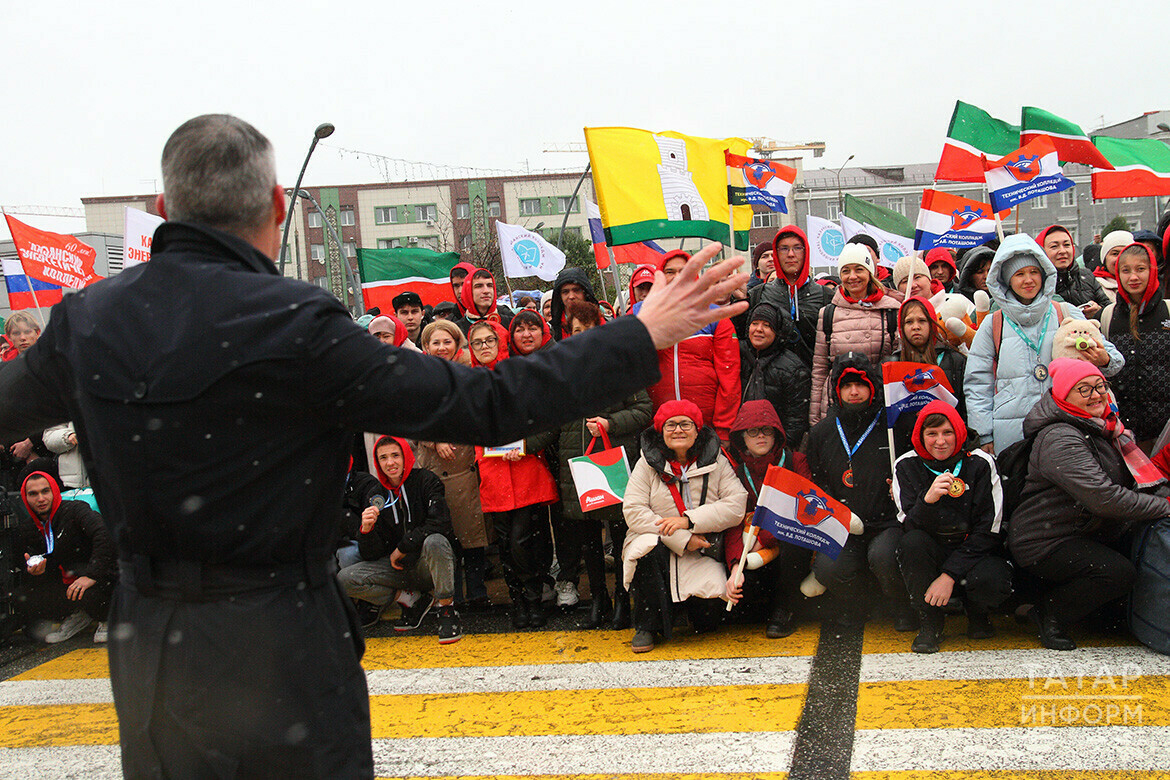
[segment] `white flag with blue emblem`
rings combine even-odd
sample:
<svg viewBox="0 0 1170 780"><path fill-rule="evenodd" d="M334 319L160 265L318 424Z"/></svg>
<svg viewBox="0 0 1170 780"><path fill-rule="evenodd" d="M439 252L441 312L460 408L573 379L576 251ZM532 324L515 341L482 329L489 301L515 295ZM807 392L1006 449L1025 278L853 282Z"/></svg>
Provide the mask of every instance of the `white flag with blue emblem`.
<svg viewBox="0 0 1170 780"><path fill-rule="evenodd" d="M546 282L553 282L566 263L565 254L536 233L519 226L496 221L496 228L505 276L512 278L535 276Z"/></svg>

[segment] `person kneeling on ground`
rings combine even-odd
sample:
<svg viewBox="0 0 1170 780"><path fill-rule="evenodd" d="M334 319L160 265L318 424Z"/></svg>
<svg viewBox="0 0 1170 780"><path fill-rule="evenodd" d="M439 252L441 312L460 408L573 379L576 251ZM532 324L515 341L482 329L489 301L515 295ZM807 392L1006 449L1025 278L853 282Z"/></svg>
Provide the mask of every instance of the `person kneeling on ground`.
<svg viewBox="0 0 1170 780"><path fill-rule="evenodd" d="M410 446L404 439L382 435L374 446L378 479L389 492L383 509L371 506L363 512L359 538L361 561L341 570L338 577L347 595L373 605L361 619L366 628L377 623L382 609L399 591L420 591L422 596L399 597L403 615L395 626L395 631L407 631L418 627L433 605L438 604L439 644L449 644L463 638L458 616L453 605L455 563L452 526L441 480L433 472L414 467L415 457Z"/></svg>
<svg viewBox="0 0 1170 780"><path fill-rule="evenodd" d="M1056 650L1072 650L1077 646L1066 632L1068 627L1129 592L1137 575L1128 555L1132 536L1150 522L1170 515L1164 478L1134 442L1133 437L1109 406L1109 387L1100 369L1086 361L1060 357L1049 364L1053 384L1024 419L1024 436L1034 436L1022 499L1013 513L1008 532L1008 548L1022 569L1043 580L1044 592L1033 611L1043 647Z"/></svg>
<svg viewBox="0 0 1170 780"><path fill-rule="evenodd" d="M722 451L714 428L704 427L702 413L692 401L678 400L665 402L654 416L654 427L643 432L641 439L641 456L633 470L623 499L623 513L629 530L622 551L624 584L633 592L635 634L630 647L636 654L654 649L656 633L666 639L671 638L673 604L685 604L693 627L698 633L714 630L722 619L727 574L720 555L714 558L704 553L723 532L742 521L748 495Z"/></svg>
<svg viewBox="0 0 1170 780"><path fill-rule="evenodd" d="M729 529L725 534L725 559L731 572L726 585L726 596L734 605L745 599L749 613L756 604L767 610L766 637L775 639L788 636L797 630L793 607L800 581L809 572L812 550L778 540L766 530L759 529L757 535L745 537L769 466L788 469L812 481L812 475L804 455L794 452L788 447L786 434L772 402L760 399L744 403L731 430L731 447L738 464L734 470L749 493L742 526ZM747 557L742 575L737 575L738 562L746 552ZM745 538L752 538L752 548L745 551Z"/></svg>
<svg viewBox="0 0 1170 780"><path fill-rule="evenodd" d="M106 526L100 515L84 501L62 500L58 483L45 472L35 471L26 477L21 488L21 497L31 520L20 519L20 532L27 571L30 576L25 585L25 606L33 637L49 643L63 642L97 622L94 642L105 642L107 637L106 620L110 598L116 577L114 548ZM49 624L61 620L60 627L53 630Z"/></svg>
<svg viewBox="0 0 1170 780"><path fill-rule="evenodd" d="M976 640L996 635L987 612L1002 603L1011 594L1011 566L995 552L1001 546L1003 494L993 458L982 450L965 453L966 427L955 408L937 399L920 410L911 438L914 451L901 456L895 463L893 494L904 533L898 547L898 559L907 590L921 618L921 628L911 647L917 653L936 653L943 634L944 608L953 595L962 594L968 617L967 635Z"/></svg>

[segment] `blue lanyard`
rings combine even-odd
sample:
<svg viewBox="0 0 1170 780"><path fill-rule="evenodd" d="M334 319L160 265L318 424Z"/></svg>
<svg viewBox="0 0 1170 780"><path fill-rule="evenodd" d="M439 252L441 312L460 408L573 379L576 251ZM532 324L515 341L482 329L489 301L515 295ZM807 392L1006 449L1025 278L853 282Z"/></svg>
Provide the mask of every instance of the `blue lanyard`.
<svg viewBox="0 0 1170 780"><path fill-rule="evenodd" d="M749 488L751 489L754 495L758 497L759 493L754 484L754 480L752 478L750 470L745 463L744 468L744 475L747 480ZM782 455L780 461L777 465L777 467L784 468L784 464L786 460L786 451L782 451Z"/></svg>
<svg viewBox="0 0 1170 780"><path fill-rule="evenodd" d="M1044 317L1038 343L1034 343L1013 320L1005 315L1005 319L1011 327L1032 351L1036 353L1038 361L1040 359L1040 355L1044 340L1046 336L1053 308L1051 304Z"/></svg>
<svg viewBox="0 0 1170 780"><path fill-rule="evenodd" d="M845 450L851 467L851 463L852 455L856 453L868 436L874 429L881 414L877 414L869 426L861 436L855 445L851 448L848 442L839 418L836 421L836 426L840 436L841 441Z"/></svg>
<svg viewBox="0 0 1170 780"><path fill-rule="evenodd" d="M959 476L964 459L960 458L957 462L957 467L951 472L952 476L957 477ZM929 471L937 476L941 476L944 472L933 469L925 465L925 462L923 464Z"/></svg>

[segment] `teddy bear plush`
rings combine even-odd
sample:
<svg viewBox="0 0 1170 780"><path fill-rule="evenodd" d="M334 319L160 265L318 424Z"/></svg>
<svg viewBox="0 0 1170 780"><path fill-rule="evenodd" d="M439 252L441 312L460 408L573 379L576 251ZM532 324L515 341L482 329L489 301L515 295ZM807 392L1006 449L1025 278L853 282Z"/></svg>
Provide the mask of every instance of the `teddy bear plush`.
<svg viewBox="0 0 1170 780"><path fill-rule="evenodd" d="M1084 351L1092 346L1104 348L1104 340L1099 324L1094 320L1089 319L1085 320L1068 318L1064 320L1053 336L1052 359L1062 358L1087 359L1084 355Z"/></svg>

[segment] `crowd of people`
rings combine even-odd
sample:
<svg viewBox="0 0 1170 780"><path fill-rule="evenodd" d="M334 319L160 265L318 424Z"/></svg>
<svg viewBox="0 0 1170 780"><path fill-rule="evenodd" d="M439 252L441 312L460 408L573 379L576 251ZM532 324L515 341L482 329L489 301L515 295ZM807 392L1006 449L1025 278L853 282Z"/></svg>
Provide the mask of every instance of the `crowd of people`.
<svg viewBox="0 0 1170 780"><path fill-rule="evenodd" d="M849 240L833 274L811 275L807 237L792 225L752 251L752 276L731 298L749 300L747 312L705 327L659 355L659 382L594 414L495 449L366 433L355 440L335 549L339 580L367 629L397 602L396 631L412 631L434 610L441 644L462 638L459 612L491 610L487 584L493 569L504 576L513 627L543 627L552 611L581 607L581 569L589 582L584 627L635 628L632 650L643 653L670 636L685 614L697 632L717 629L734 603L734 618L764 622L768 638L789 636L803 617L808 596L822 594L827 614L845 624L863 624L875 610L886 611L898 631L916 631L914 651L937 651L946 614L965 612L971 638L993 636L992 611L1029 612L1045 647L1072 648L1069 628L1123 599L1135 576L1126 545L1142 524L1170 515L1170 490L1158 466L1170 460L1152 448L1170 416L1170 307L1164 299L1165 245L1155 236L1113 232L1079 258L1068 230L1056 224L1037 236L1015 235L958 253L943 248L881 266L876 241L862 234ZM432 307L411 290L394 297L392 313L371 309L358 322L385 344L488 370L637 311L659 272L669 281L690 257L675 250L633 271L628 287L613 305L599 299L583 269L567 267L540 300L525 296L512 308L498 298L492 272L464 262L450 270L451 301ZM96 623L98 640L105 636L104 612L117 574L111 542L84 490L89 486L73 426L69 422L4 447L6 489L19 492L29 520L22 528L36 637L58 642ZM769 466L794 469L850 508L856 527L835 559L751 529L752 512ZM881 365L894 360L939 368L957 403L937 401L899 421L887 439ZM584 512L568 462L596 448L623 448L632 469L622 504ZM1007 517L996 457L1024 440L1031 446L1022 498ZM1063 358L1053 353L1057 331L1064 321L1094 319L1102 335ZM5 322L5 359L29 349L41 332L36 319L17 311ZM966 340L957 337L941 312L961 313L971 325Z"/></svg>

